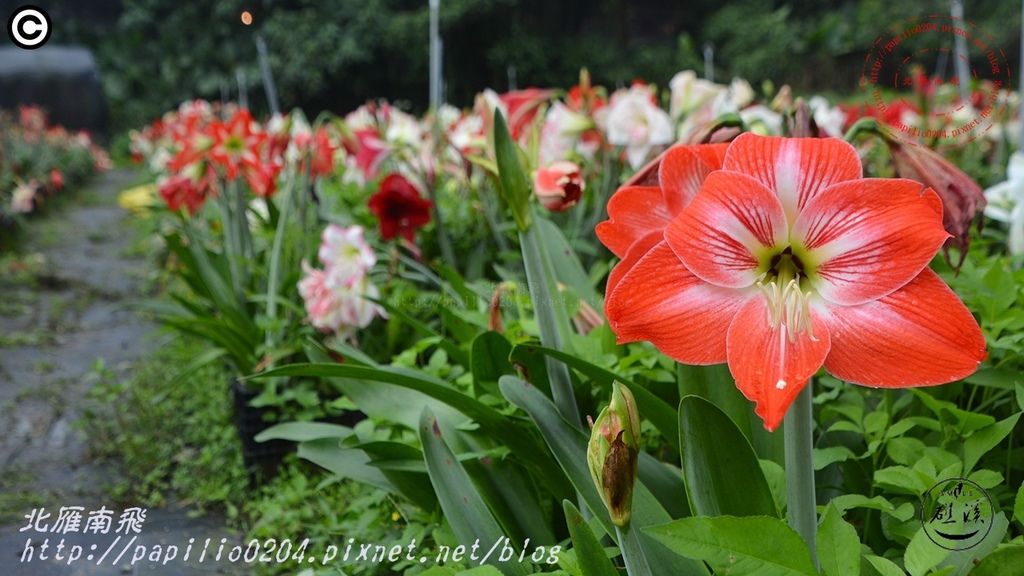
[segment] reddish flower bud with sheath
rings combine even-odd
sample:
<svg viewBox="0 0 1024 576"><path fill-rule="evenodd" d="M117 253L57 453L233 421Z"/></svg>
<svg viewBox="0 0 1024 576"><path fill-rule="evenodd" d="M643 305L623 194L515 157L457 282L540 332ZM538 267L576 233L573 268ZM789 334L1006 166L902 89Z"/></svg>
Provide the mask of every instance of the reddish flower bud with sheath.
<svg viewBox="0 0 1024 576"><path fill-rule="evenodd" d="M585 182L582 177L580 167L573 162L563 161L557 161L545 168L538 170L534 178L534 189L536 195L546 209L558 212L565 211L578 203L585 188Z"/></svg>
<svg viewBox="0 0 1024 576"><path fill-rule="evenodd" d="M864 179L856 150L840 139L789 139L743 134L728 146L719 171L693 162L693 147L674 147L661 160L658 187L621 188L609 203L610 220L597 231L603 243L623 258L610 278L605 312L620 343L647 340L680 363L704 365L727 362L739 389L751 400L768 430L775 429L798 394L821 366L843 381L875 387L906 387L946 383L972 374L986 355L984 337L971 313L927 265L949 235L942 227L942 202L934 191L908 179ZM666 199L686 203L673 214L665 211ZM681 191L682 185L692 190L693 182L702 182L694 195Z"/></svg>

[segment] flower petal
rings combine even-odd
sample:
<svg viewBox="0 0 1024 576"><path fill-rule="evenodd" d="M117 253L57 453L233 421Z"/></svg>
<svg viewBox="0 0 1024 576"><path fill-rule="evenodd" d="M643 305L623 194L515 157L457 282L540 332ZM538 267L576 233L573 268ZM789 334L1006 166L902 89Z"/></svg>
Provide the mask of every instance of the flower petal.
<svg viewBox="0 0 1024 576"><path fill-rule="evenodd" d="M675 145L663 155L659 168L659 182L671 214L678 214L690 203L700 189L703 182L709 173L720 168L728 144L716 144L714 145Z"/></svg>
<svg viewBox="0 0 1024 576"><path fill-rule="evenodd" d="M665 238L677 255L695 275L708 282L724 287L739 288L753 284L758 275L759 258L766 249L784 242L788 234L785 215L778 199L770 190L753 178L736 172L716 171L709 175L699 193L685 210L672 221L665 230Z"/></svg>
<svg viewBox="0 0 1024 576"><path fill-rule="evenodd" d="M596 228L596 234L603 244L617 256L623 258L632 244L652 231L661 230L670 222L671 216L665 203L660 188L653 186L622 187L612 196L607 205L609 220L599 223Z"/></svg>
<svg viewBox="0 0 1024 576"><path fill-rule="evenodd" d="M791 404L828 355L831 344L828 330L813 308L811 314L813 337L805 330L791 340L784 322L772 329L769 322L769 312L766 299L759 296L750 299L737 313L728 330L727 351L729 367L740 391L750 400L756 403L755 412L761 417L768 431L774 430L781 422Z"/></svg>
<svg viewBox="0 0 1024 576"><path fill-rule="evenodd" d="M815 269L818 293L831 302L846 305L861 304L881 297L901 287L918 275L950 235L942 227L942 201L935 192L915 181L900 179L864 179L832 185L809 201L793 226L791 236L796 243L802 243L808 251L807 258Z"/></svg>
<svg viewBox="0 0 1024 576"><path fill-rule="evenodd" d="M647 340L651 342L662 352L680 362L703 365L721 363L726 360L726 334L732 318L746 297L744 293L711 285L692 275L665 242L661 242L637 262L612 289L606 301L606 315L619 343Z"/></svg>
<svg viewBox="0 0 1024 576"><path fill-rule="evenodd" d="M618 283L648 252L664 240L664 235L662 230L656 230L651 232L642 238L633 243L622 259L611 271L608 277L605 294L611 294Z"/></svg>
<svg viewBox="0 0 1024 576"><path fill-rule="evenodd" d="M832 306L823 318L832 336L833 345L825 364L826 369L838 378L853 383L878 387L900 387L942 384L963 378L974 372L981 361L986 357L985 340L976 321L966 307L934 272L927 268L906 286L878 300L857 306Z"/></svg>
<svg viewBox="0 0 1024 576"><path fill-rule="evenodd" d="M752 133L745 133L736 138L728 149L722 169L743 172L757 179L778 195L791 222L799 211L810 199L829 186L836 183L861 178L862 166L856 150L842 139L834 138L797 138L765 137Z"/></svg>

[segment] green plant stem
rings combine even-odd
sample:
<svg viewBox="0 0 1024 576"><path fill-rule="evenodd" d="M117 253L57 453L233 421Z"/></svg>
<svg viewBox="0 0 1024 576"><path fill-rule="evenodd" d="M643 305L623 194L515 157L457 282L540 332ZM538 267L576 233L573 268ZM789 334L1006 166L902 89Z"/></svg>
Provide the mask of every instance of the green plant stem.
<svg viewBox="0 0 1024 576"><path fill-rule="evenodd" d="M268 350L276 343L276 329L275 324L277 313L277 297L280 286L280 263L284 237L287 232L287 225L290 214L294 191L293 187L289 187L282 196L282 205L278 217L278 221L272 246L269 264L269 269L267 293L267 313L269 324L265 340Z"/></svg>
<svg viewBox="0 0 1024 576"><path fill-rule="evenodd" d="M228 263L232 288L240 305L243 300L243 293L239 268L237 237L230 195L230 185L227 190L222 191L218 199L222 217L222 225L221 230L224 241L224 253Z"/></svg>
<svg viewBox="0 0 1024 576"><path fill-rule="evenodd" d="M815 484L812 453L813 445L813 379L805 386L789 409L784 426L785 456L785 467L787 486L787 511L788 523L806 542L817 565L815 540L817 523Z"/></svg>
<svg viewBox="0 0 1024 576"><path fill-rule="evenodd" d="M570 332L569 321L558 290L552 263L542 246L541 231L535 224L520 232L520 240L530 293L540 331L542 344L547 347L568 352ZM546 362L549 375L553 400L563 417L577 428L581 428L581 420L572 385L568 367L561 362L547 357Z"/></svg>
<svg viewBox="0 0 1024 576"><path fill-rule="evenodd" d="M619 548L625 564L628 576L652 576L652 570L639 539L637 530L629 523L625 528L616 526L615 530L618 538Z"/></svg>

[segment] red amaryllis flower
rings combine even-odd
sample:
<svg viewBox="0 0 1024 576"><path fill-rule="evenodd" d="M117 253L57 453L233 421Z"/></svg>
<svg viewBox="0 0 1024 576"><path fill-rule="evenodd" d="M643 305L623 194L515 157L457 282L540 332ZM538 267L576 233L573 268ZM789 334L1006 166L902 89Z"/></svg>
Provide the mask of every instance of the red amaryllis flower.
<svg viewBox="0 0 1024 576"><path fill-rule="evenodd" d="M585 187L585 182L581 176L581 168L573 162L565 161L558 161L545 168L538 170L534 179L534 187L535 193L546 209L557 212L564 211L577 204Z"/></svg>
<svg viewBox="0 0 1024 576"><path fill-rule="evenodd" d="M246 168L243 172L243 176L251 191L257 196L266 198L271 196L276 190L277 178L283 168L282 164L271 161L263 161L258 164Z"/></svg>
<svg viewBox="0 0 1024 576"><path fill-rule="evenodd" d="M369 180L375 177L380 166L387 157L389 150L386 143L380 136L377 130L373 128L362 128L354 131L355 143L350 147L349 152L354 154L355 162L365 179Z"/></svg>
<svg viewBox="0 0 1024 576"><path fill-rule="evenodd" d="M721 167L728 144L709 144L705 145L676 145L642 168L613 195L607 206L609 220L598 224L596 234L605 246L622 260L610 273L605 293L611 296L618 281L652 248L663 240L664 229L695 197L708 174Z"/></svg>
<svg viewBox="0 0 1024 576"><path fill-rule="evenodd" d="M549 89L528 88L521 90L511 91L500 95L499 98L507 110L507 118L511 136L516 140L522 136L532 123L542 105L552 98L554 91Z"/></svg>
<svg viewBox="0 0 1024 576"><path fill-rule="evenodd" d="M381 236L386 241L400 235L411 243L414 241L416 231L426 225L431 219L431 201L422 198L419 191L404 177L398 174L390 174L383 179L378 190L369 200L369 209L379 220Z"/></svg>
<svg viewBox="0 0 1024 576"><path fill-rule="evenodd" d="M331 142L327 130L321 127L315 131L311 144L312 146L312 152L311 173L317 176L324 176L330 174L333 169L334 159L334 152L336 148Z"/></svg>
<svg viewBox="0 0 1024 576"><path fill-rule="evenodd" d="M607 315L620 343L647 339L673 359L693 365L727 362L740 390L752 401L768 430L776 429L794 398L822 365L841 380L875 387L899 387L941 384L972 374L986 354L984 338L974 318L951 290L926 265L948 236L942 227L942 202L934 191L905 179L864 179L856 150L840 139L786 139L743 134L728 147L721 169L702 176L701 169L682 169L683 181L704 180L695 196L658 234L664 220L645 215L661 204L651 191L647 196L628 188L612 197L614 226L626 231L625 221L634 224L630 236L647 238L652 247L636 260L611 288L606 303ZM665 198L685 198L675 181L663 176L680 165L667 157L662 161L659 188ZM638 246L627 248L627 261Z"/></svg>
<svg viewBox="0 0 1024 576"><path fill-rule="evenodd" d="M247 110L239 109L228 122L213 122L209 128L209 134L212 139L212 146L209 151L209 158L216 165L224 169L227 180L235 180L243 169L250 168L258 168L261 163L260 159L262 146L267 138L267 134L253 130L253 119Z"/></svg>
<svg viewBox="0 0 1024 576"><path fill-rule="evenodd" d="M199 211L208 197L216 193L216 175L211 167L202 163L198 163L189 167L184 171L173 175L159 184L159 193L170 210L176 212L184 206L192 216Z"/></svg>

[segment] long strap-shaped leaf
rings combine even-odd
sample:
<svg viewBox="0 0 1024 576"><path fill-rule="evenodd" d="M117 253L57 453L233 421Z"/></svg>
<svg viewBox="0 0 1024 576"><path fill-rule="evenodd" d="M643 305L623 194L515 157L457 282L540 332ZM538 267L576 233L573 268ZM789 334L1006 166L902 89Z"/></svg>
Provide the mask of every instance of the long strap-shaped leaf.
<svg viewBox="0 0 1024 576"><path fill-rule="evenodd" d="M256 379L283 376L301 376L331 378L346 378L387 383L418 391L454 408L477 422L487 434L503 442L523 462L540 474L549 489L558 497L572 491L563 477L553 466L542 444L519 423L471 397L445 385L442 381L436 382L430 379L380 368L329 363L306 363L282 366L250 377Z"/></svg>
<svg viewBox="0 0 1024 576"><path fill-rule="evenodd" d="M582 572L583 576L618 576L618 573L607 556L603 547L597 537L583 518L578 509L567 499L563 504L566 521L576 554L577 561Z"/></svg>
<svg viewBox="0 0 1024 576"><path fill-rule="evenodd" d="M629 389L635 397L639 411L643 414L644 418L650 421L674 447L678 450L678 424L676 410L670 405L653 394L644 387L631 382L608 370L567 353L547 347L525 344L516 346L512 353L513 357L522 352L535 352L561 361L610 391L613 382L618 381Z"/></svg>
<svg viewBox="0 0 1024 576"><path fill-rule="evenodd" d="M445 443L436 419L426 407L420 419L419 434L429 475L442 509L458 540L463 543L471 543L479 539L483 548L489 548L496 542L508 542L498 523L491 514L481 496L477 491L465 470ZM486 562L495 565L505 576L516 576L528 574L525 567L517 563L498 561L499 555L492 555Z"/></svg>
<svg viewBox="0 0 1024 576"><path fill-rule="evenodd" d="M698 396L686 396L681 401L679 410L681 459L691 510L696 514L707 516L729 515L742 516L779 516L772 495L757 458L747 439L728 416L712 403Z"/></svg>

